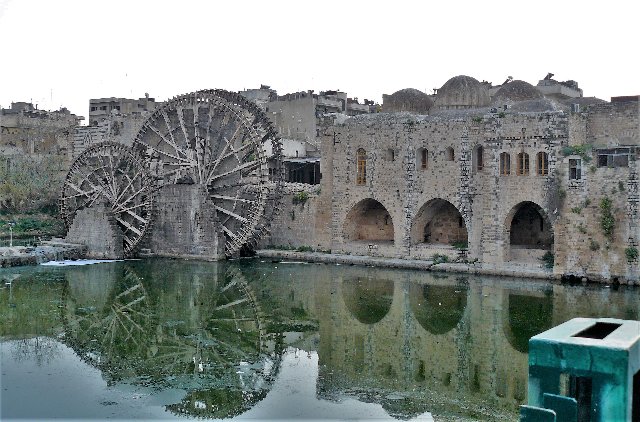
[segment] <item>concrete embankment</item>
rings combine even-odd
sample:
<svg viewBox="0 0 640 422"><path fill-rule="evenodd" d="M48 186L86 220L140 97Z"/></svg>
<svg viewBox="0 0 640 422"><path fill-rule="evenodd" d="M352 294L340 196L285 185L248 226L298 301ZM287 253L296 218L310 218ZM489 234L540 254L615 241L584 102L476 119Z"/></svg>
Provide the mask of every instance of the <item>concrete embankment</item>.
<svg viewBox="0 0 640 422"><path fill-rule="evenodd" d="M40 246L32 247L19 246L11 247L0 247L0 267L13 267L29 265L37 265L46 262L56 260L74 260L84 258L86 251L86 247L81 245L74 244L70 244L62 242L51 241L45 242Z"/></svg>
<svg viewBox="0 0 640 422"><path fill-rule="evenodd" d="M492 275L546 279L552 280L560 279L560 275L556 274L549 270L541 268L528 268L524 266L507 266L500 268L483 266L479 264L455 263L440 263L436 264L432 261L364 256L340 254L331 254L316 252L305 252L266 249L255 251L259 257L272 259L317 262L350 265L358 265L390 268L413 269L429 271L464 273L483 275Z"/></svg>

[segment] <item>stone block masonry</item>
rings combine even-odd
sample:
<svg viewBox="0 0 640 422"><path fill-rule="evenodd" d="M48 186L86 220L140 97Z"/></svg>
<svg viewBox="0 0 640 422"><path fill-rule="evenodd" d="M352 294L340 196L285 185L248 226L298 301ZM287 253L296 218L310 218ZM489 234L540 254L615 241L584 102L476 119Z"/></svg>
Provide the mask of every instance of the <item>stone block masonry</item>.
<svg viewBox="0 0 640 422"><path fill-rule="evenodd" d="M638 217L638 176L639 116L637 104L602 104L578 113L559 110L495 113L484 110L471 110L453 115L421 116L402 114L381 114L355 117L322 128L321 191L301 215L299 231L288 221L275 223L271 244L318 245L337 253L357 254L395 258L430 260L437 255L456 256L453 243L464 251L467 260L492 271L539 271L552 266L554 276L575 275L601 281L638 282L638 260L632 258L640 240ZM629 147L628 165L614 168L598 166L598 148ZM606 198L610 199L615 227L613 235L606 239L600 228L602 218L599 204ZM293 211L293 205L286 205L282 218Z"/></svg>
<svg viewBox="0 0 640 422"><path fill-rule="evenodd" d="M78 211L69 230L65 240L69 243L85 245L87 249L85 257L91 259L120 259L124 258L123 242L124 242L122 232L118 226L109 205L102 203Z"/></svg>
<svg viewBox="0 0 640 422"><path fill-rule="evenodd" d="M173 184L162 187L157 197L155 221L151 229L151 234L149 242L150 249L154 255L160 256L214 260L224 259L224 239L214 206L208 198L206 187L202 185Z"/></svg>

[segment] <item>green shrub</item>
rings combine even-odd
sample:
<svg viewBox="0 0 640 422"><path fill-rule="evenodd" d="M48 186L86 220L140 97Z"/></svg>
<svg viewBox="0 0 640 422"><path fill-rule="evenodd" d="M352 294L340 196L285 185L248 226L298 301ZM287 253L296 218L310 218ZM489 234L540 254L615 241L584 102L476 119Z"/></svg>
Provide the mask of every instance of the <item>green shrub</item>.
<svg viewBox="0 0 640 422"><path fill-rule="evenodd" d="M451 245L453 248L461 250L462 249L467 249L468 245L468 243L463 241L458 241L460 242L455 242Z"/></svg>
<svg viewBox="0 0 640 422"><path fill-rule="evenodd" d="M309 193L305 191L300 191L293 195L293 199L292 200L293 204L304 204L309 198Z"/></svg>
<svg viewBox="0 0 640 422"><path fill-rule="evenodd" d="M572 209L571 207L571 212L575 213L576 214L581 214L582 210L582 208L580 207L573 207Z"/></svg>
<svg viewBox="0 0 640 422"><path fill-rule="evenodd" d="M29 157L12 157L0 156L0 209L4 214L11 213L23 213L43 211L51 215L57 215L58 211L57 202L61 190L64 174L62 170L65 164L62 157L54 156L37 159Z"/></svg>
<svg viewBox="0 0 640 422"><path fill-rule="evenodd" d="M554 255L551 251L547 251L540 260L543 261L545 268L552 269L554 266Z"/></svg>
<svg viewBox="0 0 640 422"><path fill-rule="evenodd" d="M449 258L447 255L441 254L434 254L431 258L434 264L446 263L449 262Z"/></svg>
<svg viewBox="0 0 640 422"><path fill-rule="evenodd" d="M633 262L637 260L639 255L639 252L637 248L633 246L625 248L625 255L629 263Z"/></svg>
<svg viewBox="0 0 640 422"><path fill-rule="evenodd" d="M585 145L566 146L562 148L562 154L565 156L573 155L577 155L581 157L586 163L590 162L592 158L591 155L591 145Z"/></svg>
<svg viewBox="0 0 640 422"><path fill-rule="evenodd" d="M301 252L314 252L314 249L312 247L308 246L301 246L297 248L296 251Z"/></svg>
<svg viewBox="0 0 640 422"><path fill-rule="evenodd" d="M614 231L615 221L612 211L612 202L607 196L601 200L600 204L601 216L600 222L604 235L610 240L612 240Z"/></svg>
<svg viewBox="0 0 640 422"><path fill-rule="evenodd" d="M589 247L591 251L595 251L600 249L600 244L596 241L592 239L590 242L590 243Z"/></svg>

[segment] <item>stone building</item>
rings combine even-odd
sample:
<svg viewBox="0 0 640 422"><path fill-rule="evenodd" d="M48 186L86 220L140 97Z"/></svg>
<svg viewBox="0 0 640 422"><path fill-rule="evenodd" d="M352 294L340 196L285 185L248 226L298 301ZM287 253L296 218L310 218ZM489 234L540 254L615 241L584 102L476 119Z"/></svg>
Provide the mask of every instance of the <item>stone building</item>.
<svg viewBox="0 0 640 422"><path fill-rule="evenodd" d="M357 98L351 98L344 92L338 90L328 91L322 91L318 94L314 94L312 90L299 92L278 96L276 91L264 84L258 89L250 89L239 92L243 96L252 101L262 108L273 123L283 142L283 159L285 170L285 180L293 183L316 184L320 183L320 124L327 118L340 120L350 116L373 113L378 110L378 106L372 101L366 99L361 104Z"/></svg>
<svg viewBox="0 0 640 422"><path fill-rule="evenodd" d="M31 103L23 102L14 102L9 109L0 109L0 154L8 156L17 155L51 155L66 156L70 153L69 136L74 127L78 126L84 117L74 115L64 107L56 111L40 110Z"/></svg>
<svg viewBox="0 0 640 422"><path fill-rule="evenodd" d="M638 244L640 237L638 218L638 157L640 150L638 98L607 103L597 99L584 99L580 108L581 98L550 99L528 83L516 80L505 84L493 94L494 107L485 84L467 76L452 77L437 93L432 115L383 113L350 118L322 128L321 190L302 205L285 202L280 228L269 241L274 245L309 246L343 253L429 260L446 255L451 261L460 255L475 266L499 273L507 269L527 268L543 270L543 257L557 275L573 275L598 280L638 281Z"/></svg>
<svg viewBox="0 0 640 422"><path fill-rule="evenodd" d="M137 99L115 98L115 97L95 99L90 99L89 110L89 125L96 126L103 120L108 120L113 112L123 115L140 116L153 111L163 103L156 102L154 98L149 97L149 93L145 93L145 97Z"/></svg>

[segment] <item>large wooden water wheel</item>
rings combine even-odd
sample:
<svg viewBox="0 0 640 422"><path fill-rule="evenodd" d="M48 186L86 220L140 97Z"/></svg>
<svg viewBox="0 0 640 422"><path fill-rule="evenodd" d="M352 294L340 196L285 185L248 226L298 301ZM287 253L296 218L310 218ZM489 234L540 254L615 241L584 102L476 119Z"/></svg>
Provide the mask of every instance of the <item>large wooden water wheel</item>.
<svg viewBox="0 0 640 422"><path fill-rule="evenodd" d="M68 229L79 210L101 203L108 204L123 234L123 249L126 256L132 255L151 224L152 212L152 191L153 185L145 161L129 147L112 142L103 142L87 149L74 161L64 181L60 207L62 216Z"/></svg>
<svg viewBox="0 0 640 422"><path fill-rule="evenodd" d="M282 179L281 144L271 123L266 116L257 106L240 95L222 90L204 90L176 97L168 101L148 118L134 140L134 148L145 156L158 188L166 184L189 183L206 185L226 238L225 250L226 256L233 256L243 248L252 246L267 230L280 197L280 184Z"/></svg>

